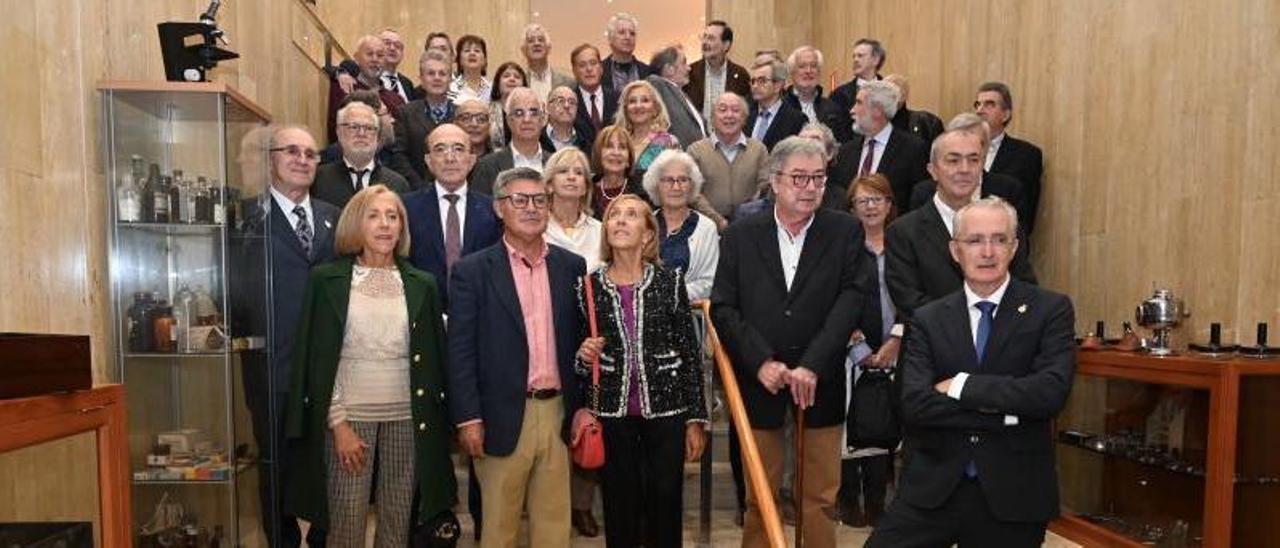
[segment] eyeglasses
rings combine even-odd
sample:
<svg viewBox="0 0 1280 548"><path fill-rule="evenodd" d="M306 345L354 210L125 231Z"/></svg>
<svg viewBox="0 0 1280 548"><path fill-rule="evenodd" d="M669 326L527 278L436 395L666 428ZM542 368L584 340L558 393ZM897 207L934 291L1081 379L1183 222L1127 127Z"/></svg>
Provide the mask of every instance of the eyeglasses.
<svg viewBox="0 0 1280 548"><path fill-rule="evenodd" d="M356 134L363 133L375 133L378 131L379 127L375 125L352 123L343 123L338 125Z"/></svg>
<svg viewBox="0 0 1280 548"><path fill-rule="evenodd" d="M865 207L869 205L873 205L877 206L886 202L887 198L883 196L869 196L867 197L857 198L852 201L853 205L860 207Z"/></svg>
<svg viewBox="0 0 1280 548"><path fill-rule="evenodd" d="M669 185L674 185L678 184L683 186L687 186L691 184L691 178L687 176L671 177L667 176L659 178L659 182Z"/></svg>
<svg viewBox="0 0 1280 548"><path fill-rule="evenodd" d="M984 247L988 245L993 245L997 247L1006 247L1010 245L1014 239L1005 234L996 234L991 236L977 235L967 236L963 238L958 238L954 240L967 247L975 249Z"/></svg>
<svg viewBox="0 0 1280 548"><path fill-rule="evenodd" d="M775 81L772 77L756 77L749 80L750 85L764 85L769 84Z"/></svg>
<svg viewBox="0 0 1280 548"><path fill-rule="evenodd" d="M543 114L543 110L536 108L525 109L517 108L519 109L514 109L509 113L512 118L540 118Z"/></svg>
<svg viewBox="0 0 1280 548"><path fill-rule="evenodd" d="M555 105L562 106L566 108L571 107L576 107L578 103L576 99L571 97L557 97L550 99L548 103L551 105Z"/></svg>
<svg viewBox="0 0 1280 548"><path fill-rule="evenodd" d="M461 114L456 117L456 119L459 123L468 124L472 123L481 124L488 124L490 120L489 114Z"/></svg>
<svg viewBox="0 0 1280 548"><path fill-rule="evenodd" d="M451 155L459 156L467 153L469 149L465 145L459 144L438 144L430 148L430 153L435 156L444 157Z"/></svg>
<svg viewBox="0 0 1280 548"><path fill-rule="evenodd" d="M525 209L532 203L535 208L540 209L546 208L550 201L550 195L543 193L532 194L522 193L514 193L500 198L498 198L508 200L512 206L518 209Z"/></svg>
<svg viewBox="0 0 1280 548"><path fill-rule="evenodd" d="M780 171L775 174L789 179L792 185L797 189L803 189L812 183L815 188L821 188L825 187L828 177L826 173L814 173L812 174L799 172L791 173L784 173Z"/></svg>
<svg viewBox="0 0 1280 548"><path fill-rule="evenodd" d="M288 156L297 159L303 159L307 161L318 161L320 153L313 149L301 147L296 145L288 145L290 146L270 148L268 152L283 152Z"/></svg>

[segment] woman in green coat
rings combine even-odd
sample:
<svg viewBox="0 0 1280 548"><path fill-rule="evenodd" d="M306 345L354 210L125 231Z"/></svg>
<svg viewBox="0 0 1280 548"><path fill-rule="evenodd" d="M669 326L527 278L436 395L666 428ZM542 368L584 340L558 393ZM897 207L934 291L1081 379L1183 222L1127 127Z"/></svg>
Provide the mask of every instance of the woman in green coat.
<svg viewBox="0 0 1280 548"><path fill-rule="evenodd" d="M308 281L296 345L292 382L286 417L286 430L293 458L285 488L285 510L328 531L327 545L343 548L363 546L370 488L377 482L378 523L375 543L379 547L406 547L412 526L425 524L450 509L456 500L456 487L448 446L452 435L444 400L444 332L440 300L434 278L405 262L410 243L404 206L395 193L378 184L356 193L339 218L335 242L337 260L314 268ZM375 457L380 461L376 480L372 470Z"/></svg>

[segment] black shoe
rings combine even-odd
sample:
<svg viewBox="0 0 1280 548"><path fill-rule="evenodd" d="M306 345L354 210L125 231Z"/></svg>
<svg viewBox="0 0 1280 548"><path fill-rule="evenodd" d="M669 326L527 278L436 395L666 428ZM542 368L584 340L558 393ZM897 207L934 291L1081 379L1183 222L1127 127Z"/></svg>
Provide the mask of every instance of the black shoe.
<svg viewBox="0 0 1280 548"><path fill-rule="evenodd" d="M850 527L863 528L868 526L868 520L866 515L859 504L855 503L853 504L841 505L840 512L840 521Z"/></svg>
<svg viewBox="0 0 1280 548"><path fill-rule="evenodd" d="M735 512L734 517L734 524L740 528L744 527L744 518L745 512L740 510Z"/></svg>
<svg viewBox="0 0 1280 548"><path fill-rule="evenodd" d="M572 525L579 535L584 537L591 538L597 537L600 533L599 526L590 510L573 510L571 514L571 519Z"/></svg>

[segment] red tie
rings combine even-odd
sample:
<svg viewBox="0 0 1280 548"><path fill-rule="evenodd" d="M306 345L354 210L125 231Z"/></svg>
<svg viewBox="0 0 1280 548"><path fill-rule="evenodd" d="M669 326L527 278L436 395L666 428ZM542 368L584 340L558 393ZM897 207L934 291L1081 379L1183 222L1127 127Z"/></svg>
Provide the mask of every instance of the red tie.
<svg viewBox="0 0 1280 548"><path fill-rule="evenodd" d="M876 142L873 138L869 138L867 142L865 157L861 165L859 172L859 177L872 173L872 169Z"/></svg>

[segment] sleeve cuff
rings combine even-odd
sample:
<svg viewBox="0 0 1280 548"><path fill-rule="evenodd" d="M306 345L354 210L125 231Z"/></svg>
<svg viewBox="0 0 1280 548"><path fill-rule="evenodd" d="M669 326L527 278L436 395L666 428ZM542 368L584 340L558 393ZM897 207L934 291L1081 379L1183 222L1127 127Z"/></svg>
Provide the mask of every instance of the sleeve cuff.
<svg viewBox="0 0 1280 548"><path fill-rule="evenodd" d="M969 375L968 373L960 372L952 379L946 395L956 400L960 400L963 389Z"/></svg>
<svg viewBox="0 0 1280 548"><path fill-rule="evenodd" d="M1004 426L1015 426L1019 425L1019 418L1015 415L1004 415Z"/></svg>
<svg viewBox="0 0 1280 548"><path fill-rule="evenodd" d="M478 424L482 423L482 419L473 419L471 420L465 421L457 424L456 427L461 428L473 424Z"/></svg>
<svg viewBox="0 0 1280 548"><path fill-rule="evenodd" d="M902 338L905 330L904 324L900 323L895 323L892 327L890 331L890 336L897 338Z"/></svg>

